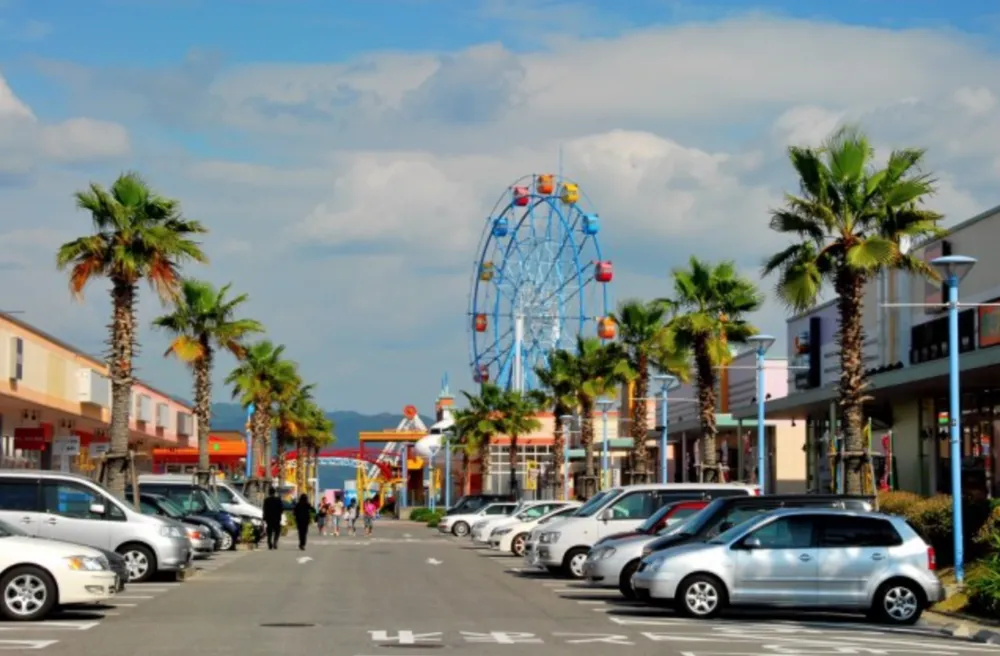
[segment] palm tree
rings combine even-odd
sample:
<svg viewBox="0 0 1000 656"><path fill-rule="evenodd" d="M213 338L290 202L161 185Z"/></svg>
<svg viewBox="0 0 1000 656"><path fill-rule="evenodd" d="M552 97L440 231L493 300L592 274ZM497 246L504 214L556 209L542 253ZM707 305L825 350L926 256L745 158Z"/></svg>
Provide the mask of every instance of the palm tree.
<svg viewBox="0 0 1000 656"><path fill-rule="evenodd" d="M472 394L462 391L469 405L469 410L475 417L476 430L471 434L475 439L476 454L480 463L480 473L484 490L489 478L491 461L490 447L492 438L497 432L494 421L497 407L499 406L502 392L498 386L490 383L485 383L480 386L479 394Z"/></svg>
<svg viewBox="0 0 1000 656"><path fill-rule="evenodd" d="M484 434L480 426L480 416L470 408L460 408L453 411L454 429L456 436L455 444L461 448L462 462L462 488L463 492L468 489L469 481L469 458L479 453L480 447L484 440Z"/></svg>
<svg viewBox="0 0 1000 656"><path fill-rule="evenodd" d="M308 430L314 385L304 385L298 377L284 382L281 389L275 389L272 420L277 446L278 454L279 480L285 482L286 451L291 445L295 447L297 467L301 456L301 442Z"/></svg>
<svg viewBox="0 0 1000 656"><path fill-rule="evenodd" d="M551 407L554 415L553 471L560 476L564 468L565 434L564 417L573 413L577 406L577 400L571 367L571 354L562 350L556 350L549 354L547 367L538 366L535 370L536 375L543 388L536 393L540 405ZM563 495L569 492L565 489Z"/></svg>
<svg viewBox="0 0 1000 656"><path fill-rule="evenodd" d="M670 314L670 306L660 301L645 301L632 299L620 304L617 312L612 317L620 330L618 341L626 358L634 384L631 397L631 435L633 440L631 459L632 483L647 483L652 474L653 468L646 442L648 437L647 399L649 391L650 369L653 362L671 357L665 350L669 346L666 321Z"/></svg>
<svg viewBox="0 0 1000 656"><path fill-rule="evenodd" d="M104 483L112 494L123 497L125 489L125 463L128 457L129 419L133 378L132 358L137 347L135 310L139 282L145 279L164 301L177 294L180 265L187 261L206 262L206 257L194 236L207 232L201 223L184 218L177 201L160 196L136 173L124 173L107 189L95 183L74 195L77 207L90 213L94 228L94 233L63 244L58 250L56 260L59 270L70 269L70 289L79 298L89 282L101 276L111 281L112 316L108 360L112 397L110 429L110 449L106 456Z"/></svg>
<svg viewBox="0 0 1000 656"><path fill-rule="evenodd" d="M619 385L628 381L630 374L629 367L619 345L615 343L603 344L598 338L577 336L576 353L569 353L557 357L565 359L568 379L572 381L581 417L581 444L584 450L584 495L587 499L595 493L595 472L593 446L594 436L593 414L597 399L609 393L613 393Z"/></svg>
<svg viewBox="0 0 1000 656"><path fill-rule="evenodd" d="M678 347L693 354L697 382L699 413L702 435L700 443L701 464L709 482L722 480L717 451L716 404L717 370L731 360L730 344L746 343L747 338L759 332L745 320L744 316L760 308L763 298L753 281L738 274L733 262L727 261L713 265L692 256L687 269L677 267L672 274L675 291L674 299L667 301L678 313L670 320L670 329Z"/></svg>
<svg viewBox="0 0 1000 656"><path fill-rule="evenodd" d="M507 435L509 439L508 452L508 463L510 475L510 493L516 498L518 494L517 465L520 436L539 429L542 425L535 417L539 410L538 400L534 395L522 393L518 390L506 390L500 395L499 400L494 409L494 424L496 432Z"/></svg>
<svg viewBox="0 0 1000 656"><path fill-rule="evenodd" d="M778 271L777 294L789 307L802 311L814 305L826 283L831 283L837 295L841 375L838 394L845 440L846 493L861 495L866 456L863 429L864 380L862 315L865 284L882 271L894 268L937 280L937 274L922 260L900 248L900 240L917 240L938 236L944 232L937 224L944 216L922 205L936 191L934 179L921 171L925 153L924 149L904 149L891 152L881 168L873 162L875 153L867 137L855 127L845 127L835 133L819 148L790 147L788 156L799 178L800 195L786 194L784 208L772 211L770 225L773 230L793 236L794 243L765 262L764 275Z"/></svg>
<svg viewBox="0 0 1000 656"><path fill-rule="evenodd" d="M226 349L238 358L243 354L243 342L247 335L264 332L264 327L254 319L236 318L235 314L248 297L244 294L231 299L226 298L231 285L226 285L217 291L211 283L194 280L183 280L179 295L175 298L173 312L154 319L153 326L167 331L175 336L164 356L173 355L190 366L194 375L195 412L198 422L198 475L200 484L207 484L210 476L210 464L208 448L211 425L211 379L215 349Z"/></svg>
<svg viewBox="0 0 1000 656"><path fill-rule="evenodd" d="M272 406L279 394L299 378L294 363L283 359L284 346L276 346L268 340L262 340L245 348L244 357L226 378L226 384L233 387L233 398L238 398L243 406L253 406L251 429L253 437L253 460L255 466L250 486L259 502L263 494L263 484L257 473L263 466L266 479L271 478L270 467L271 445L270 441Z"/></svg>

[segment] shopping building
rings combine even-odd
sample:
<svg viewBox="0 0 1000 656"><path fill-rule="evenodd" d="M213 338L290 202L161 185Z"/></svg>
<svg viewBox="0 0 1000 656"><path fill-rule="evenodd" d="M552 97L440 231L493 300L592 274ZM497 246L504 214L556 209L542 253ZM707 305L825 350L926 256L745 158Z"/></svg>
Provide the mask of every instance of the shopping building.
<svg viewBox="0 0 1000 656"><path fill-rule="evenodd" d="M111 400L110 381L105 363L9 315L0 315L0 435L0 468L37 468L87 472L93 469L95 459L107 451ZM152 467L151 450L158 446L185 445L197 433L192 408L143 382L137 381L133 388L129 444L137 453L136 466L146 471Z"/></svg>
<svg viewBox="0 0 1000 656"><path fill-rule="evenodd" d="M881 483L924 494L947 493L951 490L949 442L948 325L943 304L947 297L942 285L900 272L889 272L866 286L864 301L864 357L869 400L865 406L866 421L870 421L874 477ZM943 255L965 255L979 260L960 284L960 302L969 305L959 312L959 363L961 375L961 471L966 494L991 497L1000 493L1000 473L991 449L1000 427L1000 347L1000 307L974 304L1000 304L1000 263L993 257L1000 238L1000 206L955 226L946 236L916 246L913 252L927 262ZM843 487L843 474L836 453L843 449L836 400L840 369L835 337L839 325L834 300L787 320L788 356L793 365L787 376L789 394L766 402L768 420L796 420L806 426L805 466L810 490L837 490ZM733 411L737 418L753 417L751 409Z"/></svg>

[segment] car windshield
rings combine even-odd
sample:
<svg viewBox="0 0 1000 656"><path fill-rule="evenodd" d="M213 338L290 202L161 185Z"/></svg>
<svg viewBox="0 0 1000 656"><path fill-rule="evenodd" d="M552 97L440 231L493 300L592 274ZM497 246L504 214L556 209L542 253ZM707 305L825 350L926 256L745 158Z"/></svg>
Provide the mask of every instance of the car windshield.
<svg viewBox="0 0 1000 656"><path fill-rule="evenodd" d="M697 535L708 527L718 515L719 510L726 506L726 498L721 498L713 501L695 515L688 521L683 523L686 527L683 532L693 535Z"/></svg>
<svg viewBox="0 0 1000 656"><path fill-rule="evenodd" d="M668 504L655 512L635 530L639 533L650 534L659 522L675 507L674 504Z"/></svg>
<svg viewBox="0 0 1000 656"><path fill-rule="evenodd" d="M0 520L0 538L17 536L24 537L28 536L28 534L19 528L4 521Z"/></svg>
<svg viewBox="0 0 1000 656"><path fill-rule="evenodd" d="M761 513L754 516L748 516L734 525L708 541L709 544L727 544L748 530L752 530L755 526L768 519L769 513Z"/></svg>
<svg viewBox="0 0 1000 656"><path fill-rule="evenodd" d="M181 518L186 514L182 508L173 501L167 498L162 498L157 500L160 507L166 515L172 518Z"/></svg>
<svg viewBox="0 0 1000 656"><path fill-rule="evenodd" d="M215 512L219 512L223 510L221 506L211 494L209 494L203 490L199 489L195 493L197 497L199 497L204 506L210 511Z"/></svg>
<svg viewBox="0 0 1000 656"><path fill-rule="evenodd" d="M604 504L607 499L618 496L623 491L619 488L615 488L600 493L593 497L576 511L572 516L577 517L589 517L597 513Z"/></svg>
<svg viewBox="0 0 1000 656"><path fill-rule="evenodd" d="M657 531L655 535L659 536L672 535L685 533L689 532L687 526L691 523L695 516L691 516L680 521L681 522L666 526Z"/></svg>

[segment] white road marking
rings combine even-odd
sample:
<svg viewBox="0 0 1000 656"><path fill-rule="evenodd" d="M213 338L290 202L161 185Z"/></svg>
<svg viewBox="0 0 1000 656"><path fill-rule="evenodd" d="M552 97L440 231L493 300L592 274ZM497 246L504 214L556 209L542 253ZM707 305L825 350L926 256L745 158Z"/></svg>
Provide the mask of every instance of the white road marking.
<svg viewBox="0 0 1000 656"><path fill-rule="evenodd" d="M117 595L111 598L115 600L122 599L134 600L138 599L142 600L147 599L151 599L155 597L151 596L143 596L121 595Z"/></svg>
<svg viewBox="0 0 1000 656"><path fill-rule="evenodd" d="M43 649L53 645L59 642L58 640L0 640L0 650L6 650Z"/></svg>
<svg viewBox="0 0 1000 656"><path fill-rule="evenodd" d="M95 621L80 622L76 621L50 620L39 621L41 622L20 623L16 625L0 624L0 631L10 631L50 629L85 631L98 626L99 622Z"/></svg>
<svg viewBox="0 0 1000 656"><path fill-rule="evenodd" d="M591 605L600 606L607 605L607 602L603 601L595 600L577 600L577 603L581 605Z"/></svg>
<svg viewBox="0 0 1000 656"><path fill-rule="evenodd" d="M111 607L134 607L138 605L134 603L127 603L123 604L115 603L109 603L105 604Z"/></svg>
<svg viewBox="0 0 1000 656"><path fill-rule="evenodd" d="M297 561L299 564L303 564L309 562L313 560L312 558L307 556L303 556L298 558Z"/></svg>
<svg viewBox="0 0 1000 656"><path fill-rule="evenodd" d="M442 564L444 562L433 558L428 558L426 562L431 565L437 566Z"/></svg>

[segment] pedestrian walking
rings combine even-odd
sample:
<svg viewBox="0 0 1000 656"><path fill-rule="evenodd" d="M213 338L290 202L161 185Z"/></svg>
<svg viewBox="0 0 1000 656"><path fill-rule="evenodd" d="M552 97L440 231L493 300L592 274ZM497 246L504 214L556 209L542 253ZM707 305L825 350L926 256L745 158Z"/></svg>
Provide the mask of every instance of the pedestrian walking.
<svg viewBox="0 0 1000 656"><path fill-rule="evenodd" d="M264 501L262 511L265 524L267 541L269 550L273 550L278 548L278 543L281 532L281 521L284 511L282 500L277 495L276 488L270 487L267 498Z"/></svg>
<svg viewBox="0 0 1000 656"><path fill-rule="evenodd" d="M299 536L299 546L300 550L304 550L306 545L307 537L312 518L313 509L309 501L308 495L303 493L294 507L293 512Z"/></svg>
<svg viewBox="0 0 1000 656"><path fill-rule="evenodd" d="M340 536L340 526L344 515L345 509L344 504L340 496L336 496L331 510L331 514L333 523L334 536Z"/></svg>
<svg viewBox="0 0 1000 656"><path fill-rule="evenodd" d="M365 502L363 508L365 536L372 536L374 519L378 511L378 507L373 498L369 497Z"/></svg>
<svg viewBox="0 0 1000 656"><path fill-rule="evenodd" d="M357 499L351 499L346 512L348 521L349 533L352 537L356 535L356 522L358 514Z"/></svg>
<svg viewBox="0 0 1000 656"><path fill-rule="evenodd" d="M317 523L319 535L326 535L327 525L328 520L331 508L328 500L325 497L321 502L317 511Z"/></svg>

